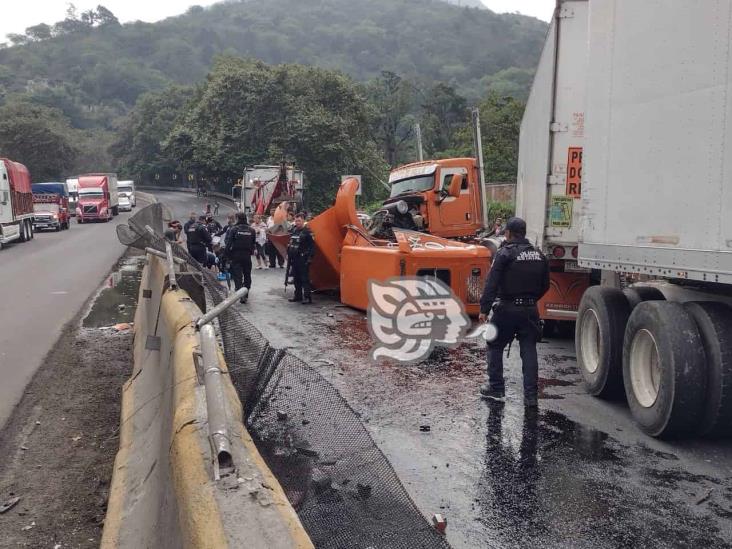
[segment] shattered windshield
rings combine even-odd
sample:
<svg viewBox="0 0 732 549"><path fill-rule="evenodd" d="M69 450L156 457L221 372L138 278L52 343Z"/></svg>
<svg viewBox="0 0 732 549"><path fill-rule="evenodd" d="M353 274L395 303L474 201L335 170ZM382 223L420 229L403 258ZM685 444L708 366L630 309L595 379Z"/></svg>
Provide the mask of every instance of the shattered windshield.
<svg viewBox="0 0 732 549"><path fill-rule="evenodd" d="M392 183L390 197L394 197L409 191L414 192L421 192L429 190L434 187L435 178L434 174L431 174L405 179Z"/></svg>

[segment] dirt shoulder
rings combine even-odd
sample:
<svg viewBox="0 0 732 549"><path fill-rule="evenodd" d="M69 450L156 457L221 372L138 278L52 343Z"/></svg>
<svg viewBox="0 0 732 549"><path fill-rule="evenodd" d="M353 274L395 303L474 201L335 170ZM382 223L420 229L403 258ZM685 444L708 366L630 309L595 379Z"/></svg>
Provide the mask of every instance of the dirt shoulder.
<svg viewBox="0 0 732 549"><path fill-rule="evenodd" d="M27 388L23 397L0 435L0 507L18 497L19 501L13 508L0 515L0 547L98 547L101 536L113 464L118 445L118 429L122 386L131 369L133 336L130 330L119 332L112 329L80 327L81 312L64 330L60 338Z"/></svg>

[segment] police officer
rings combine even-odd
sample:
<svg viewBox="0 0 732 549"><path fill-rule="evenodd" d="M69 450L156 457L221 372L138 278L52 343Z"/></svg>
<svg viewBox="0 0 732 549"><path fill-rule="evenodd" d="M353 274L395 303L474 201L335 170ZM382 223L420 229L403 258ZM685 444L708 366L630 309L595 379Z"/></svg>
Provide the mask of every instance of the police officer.
<svg viewBox="0 0 732 549"><path fill-rule="evenodd" d="M493 309L492 321L498 331L498 338L488 344L488 384L481 387L480 392L483 398L500 401L504 399L505 387L503 372L503 350L516 336L519 341L522 363L525 406L533 408L537 407L538 379L538 363L536 345L541 333L537 302L549 289L549 265L543 254L532 246L526 238L526 222L514 216L507 223L505 229L506 240L495 256L480 302L480 321L487 322L489 311Z"/></svg>
<svg viewBox="0 0 732 549"><path fill-rule="evenodd" d="M220 232L223 228L221 224L211 215L207 215L206 220L206 227L210 235L220 236Z"/></svg>
<svg viewBox="0 0 732 549"><path fill-rule="evenodd" d="M185 228L187 243L187 247L188 251L193 258L204 266L207 264L207 248L211 246L212 239L205 226L205 217L200 216L197 221L191 220L185 224Z"/></svg>
<svg viewBox="0 0 732 549"><path fill-rule="evenodd" d="M306 214L301 212L295 215L293 226L290 231L290 240L287 251L288 255L288 274L292 276L294 280L295 292L293 298L289 299L290 302L301 302L304 304L312 304L311 289L309 277L309 266L315 251L314 238L312 233L305 223Z"/></svg>
<svg viewBox="0 0 732 549"><path fill-rule="evenodd" d="M236 213L236 224L229 229L226 236L226 248L225 252L226 260L229 261L229 271L233 279L236 292L243 286L250 290L251 286L251 276L252 266L251 257L255 248L255 232L248 224L246 214L242 212ZM247 296L240 298L241 303L247 303Z"/></svg>

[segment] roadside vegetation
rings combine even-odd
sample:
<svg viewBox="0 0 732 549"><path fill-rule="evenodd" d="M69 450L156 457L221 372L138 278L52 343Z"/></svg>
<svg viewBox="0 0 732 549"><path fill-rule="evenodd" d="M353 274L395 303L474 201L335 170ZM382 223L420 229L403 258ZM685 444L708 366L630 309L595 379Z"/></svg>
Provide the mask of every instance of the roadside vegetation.
<svg viewBox="0 0 732 549"><path fill-rule="evenodd" d="M517 15L496 15L488 10L454 5L438 0L321 0L317 2L274 0L228 2L207 8L191 7L186 14L153 24L139 22L122 25L104 5L81 13L70 3L65 20L52 25L38 24L12 36L0 49L0 152L27 164L35 180L55 179L83 171L108 169L145 183L179 184L192 178L225 191L239 178L244 164L295 161L308 174L310 206L318 210L331 201L341 173L360 173L364 175L365 202L381 199L389 167L417 159L415 124L421 125L425 156L438 158L472 154L469 107L481 106L487 176L491 181L515 180L518 128L546 28L544 22ZM35 135L38 140L17 141L16 135Z"/></svg>

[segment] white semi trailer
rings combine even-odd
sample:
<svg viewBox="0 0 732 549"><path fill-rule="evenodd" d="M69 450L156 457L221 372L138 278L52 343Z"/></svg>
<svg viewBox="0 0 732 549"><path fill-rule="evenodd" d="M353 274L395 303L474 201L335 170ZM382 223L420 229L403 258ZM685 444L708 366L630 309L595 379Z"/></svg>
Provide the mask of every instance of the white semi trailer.
<svg viewBox="0 0 732 549"><path fill-rule="evenodd" d="M586 81L581 206L573 212L573 223L579 223L579 264L601 275L602 283L584 292L578 311L575 337L578 364L590 392L600 397L624 392L636 422L648 435L663 437L694 435L723 436L732 434L732 191L732 0L590 0L587 40L561 46L586 51L586 59L575 66ZM621 275L630 274L650 281L621 289ZM558 15L565 2L558 2Z"/></svg>
<svg viewBox="0 0 732 549"><path fill-rule="evenodd" d="M575 321L580 301L591 281L591 271L578 265L578 244L581 215L581 183L585 136L585 107L589 0L563 0L558 3L539 62L521 125L515 213L527 221L527 236L534 245L540 247L550 260L551 287L539 304L539 312L547 330L554 323Z"/></svg>

